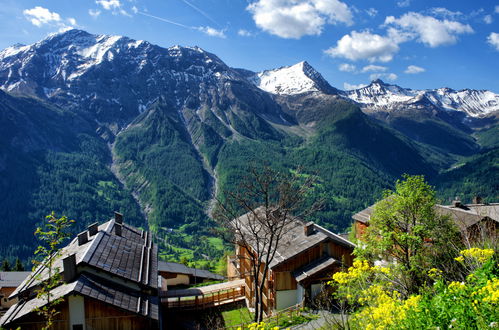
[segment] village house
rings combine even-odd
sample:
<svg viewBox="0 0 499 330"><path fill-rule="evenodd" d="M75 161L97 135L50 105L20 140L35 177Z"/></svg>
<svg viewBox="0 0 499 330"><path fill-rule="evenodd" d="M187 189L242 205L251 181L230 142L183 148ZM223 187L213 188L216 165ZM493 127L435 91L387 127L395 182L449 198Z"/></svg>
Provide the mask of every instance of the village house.
<svg viewBox="0 0 499 330"><path fill-rule="evenodd" d="M157 249L148 232L124 224L121 214L116 213L115 218L101 225L96 223L80 234L61 250L61 256L54 260L54 264L62 273L65 282L51 290L52 299L63 298L63 302L56 306L59 311L53 329L150 329L159 327L159 321ZM0 327L8 329L40 329L44 324L44 320L34 310L45 305L47 301L36 298L36 290L48 277L48 270L43 264L26 278L10 296L10 298L19 299L0 320Z"/></svg>
<svg viewBox="0 0 499 330"><path fill-rule="evenodd" d="M305 223L297 218L291 218L288 222L284 231L284 235L278 244L274 258L270 262L268 275L264 280L263 301L264 311L268 316L274 311L283 309L301 303L305 300L314 298L322 289L325 281L330 280L332 274L352 264L354 244L334 233L312 222ZM244 280L246 301L250 307L254 307L254 285L251 272L252 266L248 251L242 244L236 244L236 255L228 259L228 278L238 277ZM243 216L237 219L245 222L249 214ZM248 246L254 251L255 247Z"/></svg>
<svg viewBox="0 0 499 330"><path fill-rule="evenodd" d="M17 302L17 299L7 299L15 290L26 278L31 272L21 271L9 271L7 272L0 272L0 312L7 309L11 306Z"/></svg>
<svg viewBox="0 0 499 330"><path fill-rule="evenodd" d="M463 238L470 243L482 239L497 239L498 228L499 224L499 203L483 203L479 197L475 197L472 204L465 204L458 200L454 201L451 205L435 205L435 210L438 214L450 216L459 229ZM354 220L353 227L356 239L360 239L369 225L370 219L376 204L375 204L351 216Z"/></svg>
<svg viewBox="0 0 499 330"><path fill-rule="evenodd" d="M185 286L202 283L209 281L220 281L225 280L223 276L204 270L188 267L184 264L171 262L159 261L158 264L158 271L161 278L161 289L165 291L177 286Z"/></svg>

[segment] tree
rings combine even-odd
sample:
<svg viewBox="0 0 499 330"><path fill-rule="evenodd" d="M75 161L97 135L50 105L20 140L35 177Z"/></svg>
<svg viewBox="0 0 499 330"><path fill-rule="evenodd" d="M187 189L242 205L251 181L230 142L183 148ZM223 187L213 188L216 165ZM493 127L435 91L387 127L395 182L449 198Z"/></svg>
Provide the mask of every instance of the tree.
<svg viewBox="0 0 499 330"><path fill-rule="evenodd" d="M459 244L460 238L458 229L449 217L437 214L435 210L436 199L434 189L426 183L423 176L414 176L404 175L404 180L397 180L394 191L387 190L384 195L385 198L377 203L371 216L368 229L355 253L359 256L374 261L381 259L390 262L394 262L401 274L399 283L406 294L415 293L422 285L427 277L427 271L437 263L441 270L445 265L445 260L452 260L452 252L459 251L459 246L449 251L451 244Z"/></svg>
<svg viewBox="0 0 499 330"><path fill-rule="evenodd" d="M42 267L45 269L34 278L42 283L37 290L37 298L47 301L43 307L37 308L37 312L46 319L46 324L43 329L49 329L53 324L55 316L59 313L55 307L59 303L63 301L62 297L58 299L53 299L51 290L63 283L62 276L59 268L54 266L55 261L60 257L60 247L70 235L68 229L75 220L69 220L65 215L58 219L53 211L51 214L46 216L46 220L42 227L38 227L35 232L35 236L41 241L35 252L33 275L38 267Z"/></svg>
<svg viewBox="0 0 499 330"><path fill-rule="evenodd" d="M315 180L314 176L296 173L292 174L283 173L265 166L260 168L252 167L248 170L248 174L243 178L235 191L224 191L222 195L225 201L218 200L213 216L224 230L224 237L233 243L238 245L247 252L249 262L255 291L255 322L260 322L263 318L263 291L270 264L273 259L287 226L291 221L291 215L300 216L307 215L321 207L319 202L307 204L308 200L307 195L313 187Z"/></svg>
<svg viewBox="0 0 499 330"><path fill-rule="evenodd" d="M2 271L11 271L11 266L8 260L6 259L5 258L2 264Z"/></svg>
<svg viewBox="0 0 499 330"><path fill-rule="evenodd" d="M23 271L25 270L24 266L20 260L19 258L16 258L14 269L14 271Z"/></svg>

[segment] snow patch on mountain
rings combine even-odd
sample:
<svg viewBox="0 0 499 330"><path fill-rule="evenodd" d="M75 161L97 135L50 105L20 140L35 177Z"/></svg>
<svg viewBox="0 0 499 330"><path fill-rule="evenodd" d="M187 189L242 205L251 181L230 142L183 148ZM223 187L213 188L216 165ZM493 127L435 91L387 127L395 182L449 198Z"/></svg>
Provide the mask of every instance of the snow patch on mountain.
<svg viewBox="0 0 499 330"><path fill-rule="evenodd" d="M434 90L418 90L406 89L396 85L386 84L380 80L376 80L366 87L344 92L344 96L360 104L362 107L371 111L395 111L405 106L414 106L423 105L427 102L441 110L465 112L468 115L474 117L480 117L499 110L499 95L490 91L482 90L466 90L456 91L449 88L442 88Z"/></svg>
<svg viewBox="0 0 499 330"><path fill-rule="evenodd" d="M324 83L331 86L323 79L321 75L306 62L303 61L294 65L266 71L260 72L249 78L256 86L265 91L273 94L284 95L290 95L299 94L307 92L316 92L321 91Z"/></svg>

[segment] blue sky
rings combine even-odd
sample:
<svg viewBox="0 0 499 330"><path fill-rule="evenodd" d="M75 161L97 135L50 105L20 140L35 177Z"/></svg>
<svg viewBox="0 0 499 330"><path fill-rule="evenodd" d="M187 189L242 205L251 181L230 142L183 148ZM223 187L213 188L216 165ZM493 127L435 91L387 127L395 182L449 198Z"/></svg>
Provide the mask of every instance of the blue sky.
<svg viewBox="0 0 499 330"><path fill-rule="evenodd" d="M230 66L259 71L293 64L305 60L318 70L335 88L346 89L365 84L376 78L405 87L420 89L440 87L486 89L499 93L499 2L488 0L465 1L371 0L130 0L51 0L41 1L19 0L0 0L0 49L16 43L30 44L39 40L51 33L71 27L79 28L95 34L116 34L149 41L164 47L175 45L198 46L217 55Z"/></svg>

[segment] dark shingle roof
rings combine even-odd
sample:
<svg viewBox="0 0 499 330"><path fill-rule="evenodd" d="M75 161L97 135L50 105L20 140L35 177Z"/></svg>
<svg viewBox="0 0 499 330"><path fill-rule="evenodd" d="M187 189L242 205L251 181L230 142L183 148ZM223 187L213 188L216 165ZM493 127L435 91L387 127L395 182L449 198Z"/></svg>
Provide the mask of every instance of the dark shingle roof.
<svg viewBox="0 0 499 330"><path fill-rule="evenodd" d="M79 294L86 297L92 298L127 311L157 320L159 317L158 298L138 294L138 293L110 282L106 282L87 275L81 275L76 281L56 287L51 291L52 299L57 299L72 294ZM0 321L0 325L7 324L16 320L30 313L36 308L44 306L47 303L45 299L34 298L29 300L19 302L11 307L2 318Z"/></svg>
<svg viewBox="0 0 499 330"><path fill-rule="evenodd" d="M171 273L191 275L196 277L210 279L219 280L223 280L224 278L223 276L204 270L188 267L183 264L171 262L158 261L158 272L167 272Z"/></svg>
<svg viewBox="0 0 499 330"><path fill-rule="evenodd" d="M21 272L12 271L8 272L0 272L0 288L5 287L11 288L15 288L19 286L26 278L31 272Z"/></svg>

